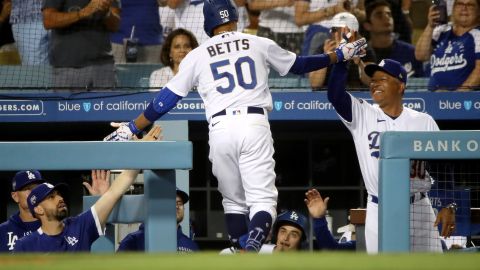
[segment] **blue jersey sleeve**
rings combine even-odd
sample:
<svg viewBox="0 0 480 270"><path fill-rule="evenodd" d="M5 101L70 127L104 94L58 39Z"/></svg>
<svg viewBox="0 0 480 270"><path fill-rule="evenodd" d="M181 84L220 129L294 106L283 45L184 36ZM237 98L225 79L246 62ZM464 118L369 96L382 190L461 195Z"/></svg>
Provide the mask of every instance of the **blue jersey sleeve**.
<svg viewBox="0 0 480 270"><path fill-rule="evenodd" d="M351 241L343 243L338 243L328 229L328 224L325 217L321 218L315 219L313 221L313 227L319 250L325 249L328 250L354 250L356 246L354 241Z"/></svg>
<svg viewBox="0 0 480 270"><path fill-rule="evenodd" d="M329 100L332 104L339 115L348 122L352 122L352 103L351 98L347 92L346 93L347 70L346 62L341 62L336 64L335 64L329 78L327 95Z"/></svg>
<svg viewBox="0 0 480 270"><path fill-rule="evenodd" d="M74 232L71 234L79 234L79 240L80 242L78 246L82 246L82 249L86 249L89 250L92 243L100 237L105 234L104 233L95 210L94 207L91 207L90 210L84 212L79 215L72 220L69 225L67 229L70 232Z"/></svg>
<svg viewBox="0 0 480 270"><path fill-rule="evenodd" d="M128 251L144 251L144 246L142 247L139 246L139 242L138 235L134 233L129 233L120 243L117 252ZM141 239L143 243L144 240L145 239Z"/></svg>
<svg viewBox="0 0 480 270"><path fill-rule="evenodd" d="M330 59L328 55L326 54L318 54L320 55L302 56L297 56L297 57L294 63L290 69L289 72L296 74L303 74L327 67L330 65Z"/></svg>
<svg viewBox="0 0 480 270"><path fill-rule="evenodd" d="M143 113L146 119L153 123L153 122L172 109L182 97L176 94L166 87L163 87L151 103L147 107Z"/></svg>

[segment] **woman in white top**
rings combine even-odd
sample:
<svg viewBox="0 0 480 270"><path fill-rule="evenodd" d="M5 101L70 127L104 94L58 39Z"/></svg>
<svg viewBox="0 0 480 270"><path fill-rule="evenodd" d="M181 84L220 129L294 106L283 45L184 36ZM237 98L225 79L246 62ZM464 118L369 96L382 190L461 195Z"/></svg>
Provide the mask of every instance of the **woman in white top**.
<svg viewBox="0 0 480 270"><path fill-rule="evenodd" d="M154 88L158 90L164 86L178 71L180 63L189 52L198 46L198 42L192 32L182 28L178 28L170 33L167 37L162 47L161 54L161 61L165 66L153 72L150 77L149 84L150 88Z"/></svg>

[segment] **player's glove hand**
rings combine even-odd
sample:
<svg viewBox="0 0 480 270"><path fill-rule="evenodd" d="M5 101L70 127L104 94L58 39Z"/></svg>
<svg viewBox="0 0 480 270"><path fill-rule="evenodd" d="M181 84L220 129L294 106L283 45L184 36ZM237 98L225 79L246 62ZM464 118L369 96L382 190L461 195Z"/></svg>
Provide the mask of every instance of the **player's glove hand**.
<svg viewBox="0 0 480 270"><path fill-rule="evenodd" d="M119 128L110 134L103 139L105 141L128 141L132 139L135 134L140 133L140 130L137 129L133 121L132 121L128 123L127 122L119 123L112 123L112 126L117 127Z"/></svg>
<svg viewBox="0 0 480 270"><path fill-rule="evenodd" d="M347 61L351 59L356 56L361 57L365 56L366 52L365 51L366 46L367 48L366 38L362 38L351 43L347 43L345 39L341 42L337 49L335 49L335 52L337 56L337 62Z"/></svg>

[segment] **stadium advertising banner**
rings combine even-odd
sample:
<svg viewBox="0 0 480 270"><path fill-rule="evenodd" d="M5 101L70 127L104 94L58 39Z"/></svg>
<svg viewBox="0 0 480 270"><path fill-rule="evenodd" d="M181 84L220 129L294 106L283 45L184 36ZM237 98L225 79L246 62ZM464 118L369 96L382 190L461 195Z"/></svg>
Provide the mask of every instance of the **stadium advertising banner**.
<svg viewBox="0 0 480 270"><path fill-rule="evenodd" d="M37 93L7 92L0 97L0 121L7 122L42 122L97 121L124 121L132 119L144 110L157 93L153 92L138 92L134 93L124 92L52 93L41 92ZM449 92L441 93L419 92L405 93L404 105L413 109L431 114L437 120L469 120L480 119L480 92L455 93ZM326 92L273 92L272 112L270 114L270 120L339 120L332 105L328 102ZM205 120L204 105L197 92L193 92L180 101L174 109L165 115L162 119L167 120L189 120L198 121ZM357 92L352 95L372 102L368 92Z"/></svg>

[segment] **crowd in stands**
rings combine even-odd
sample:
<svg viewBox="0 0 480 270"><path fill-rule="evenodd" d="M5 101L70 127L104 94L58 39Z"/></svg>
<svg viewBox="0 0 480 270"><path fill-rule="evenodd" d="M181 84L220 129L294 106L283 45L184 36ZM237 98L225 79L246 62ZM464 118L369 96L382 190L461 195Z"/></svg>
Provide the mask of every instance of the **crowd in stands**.
<svg viewBox="0 0 480 270"><path fill-rule="evenodd" d="M164 66L162 70L154 71L150 77L150 87L159 88L176 73L180 60L192 49L207 39L203 26L203 0L137 0L38 1L0 0L0 65L49 65L53 71L53 85L59 89L82 90L86 88L111 89L117 85L115 64L140 63ZM429 78L428 89L432 91L466 91L478 89L480 82L480 0L447 0L445 9L426 0L419 2L428 10L427 14L412 9L412 0L231 0L238 9L238 31L244 32L272 39L282 47L299 55L311 55L333 50L344 39L336 30L338 23L344 21L355 33L355 38L366 37L368 41L367 56L349 65L348 88L367 89L370 78L361 72L366 63L376 63L385 58L397 60L406 68L409 77ZM327 68L307 75L312 90L325 89L329 73ZM183 40L185 48L177 48L179 30L189 40ZM186 52L180 52L181 56L175 56L177 49ZM444 16L448 20L440 21ZM441 14L444 9L448 14Z"/></svg>

